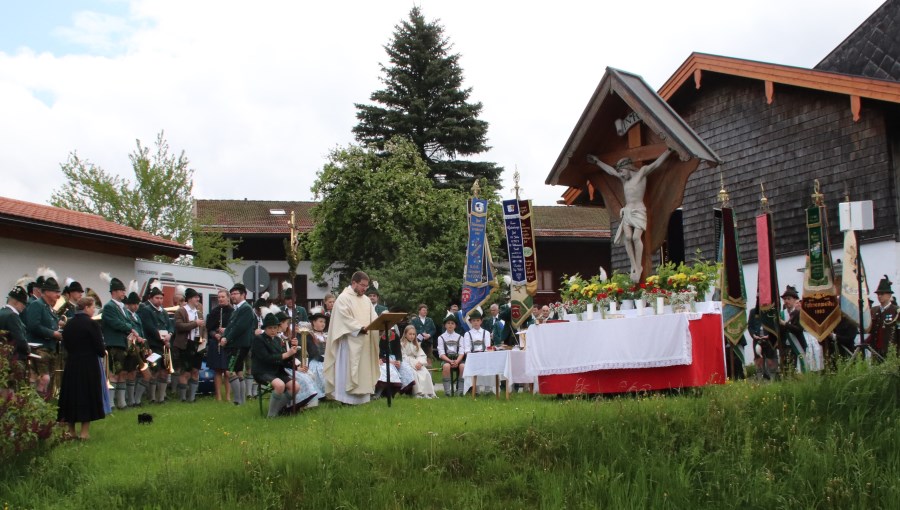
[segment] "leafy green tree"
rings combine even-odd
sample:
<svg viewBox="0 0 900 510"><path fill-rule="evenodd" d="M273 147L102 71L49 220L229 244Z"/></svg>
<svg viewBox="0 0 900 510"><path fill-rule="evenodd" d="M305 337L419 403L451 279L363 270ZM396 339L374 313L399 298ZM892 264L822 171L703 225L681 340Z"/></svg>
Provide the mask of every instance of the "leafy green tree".
<svg viewBox="0 0 900 510"><path fill-rule="evenodd" d="M386 142L396 135L404 136L413 142L428 166L428 175L438 187L468 190L476 179L486 179L488 184L497 187L502 169L493 163L460 159L487 151L490 147L486 144L488 123L478 118L482 109L481 102L470 102L471 87L463 89L463 73L459 64L460 54L451 53L452 45L444 34L444 28L435 20L427 23L419 7L413 7L408 18L395 27L392 41L385 48L391 65L381 65L385 88L372 93L370 98L376 105L356 104L358 124L353 128L357 141L383 149Z"/></svg>
<svg viewBox="0 0 900 510"><path fill-rule="evenodd" d="M136 148L129 156L134 174L134 181L111 173L72 152L60 168L67 181L52 194L50 203L55 206L99 215L110 221L181 243L192 242L196 255L185 260L195 266L220 268L233 260L227 258L228 249L232 246L217 232L203 232L194 226L192 193L193 172L183 150L179 155L170 154L169 146L162 131L157 136L153 152L136 139Z"/></svg>
<svg viewBox="0 0 900 510"><path fill-rule="evenodd" d="M320 277L324 271L330 270L338 274L343 286L355 270L362 269L380 283L380 292L387 303L411 310L420 302L425 302L434 310L443 310L451 298L459 298L465 262L465 249L467 241L466 194L456 189L437 189L428 177L428 169L414 145L406 139L398 137L386 143L386 153L353 145L333 151L328 162L318 174L312 189L320 203L312 210L315 224L304 245L313 265L313 272ZM494 250L499 239L499 222L490 224L489 239Z"/></svg>

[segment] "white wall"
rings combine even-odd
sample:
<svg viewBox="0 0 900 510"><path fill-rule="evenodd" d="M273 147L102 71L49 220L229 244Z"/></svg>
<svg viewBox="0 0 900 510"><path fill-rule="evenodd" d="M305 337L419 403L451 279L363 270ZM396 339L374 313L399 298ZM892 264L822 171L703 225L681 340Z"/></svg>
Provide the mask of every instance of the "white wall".
<svg viewBox="0 0 900 510"><path fill-rule="evenodd" d="M0 243L0 288L3 292L2 298L4 303L6 294L15 282L25 274L35 277L36 269L41 266L48 266L57 273L60 287L64 286L67 277L71 277L81 283L83 287L95 289L104 302L109 298L108 285L99 278L99 272L107 272L123 281L127 285L130 280L135 278L135 270L134 259L130 257L101 254L88 251L6 238L1 238Z"/></svg>
<svg viewBox="0 0 900 510"><path fill-rule="evenodd" d="M327 293L331 291L332 285L336 285L338 281L329 279L328 273L323 277L328 285L324 288L317 285L318 281L313 279L312 274L312 266L310 261L300 261L297 268L297 275L305 274L307 277L307 286L306 291L308 300L322 300ZM282 260L259 260L259 265L270 273L288 273L288 265L286 261ZM235 271L235 281L242 281L244 271L249 267L253 266L255 261L246 261L229 266Z"/></svg>

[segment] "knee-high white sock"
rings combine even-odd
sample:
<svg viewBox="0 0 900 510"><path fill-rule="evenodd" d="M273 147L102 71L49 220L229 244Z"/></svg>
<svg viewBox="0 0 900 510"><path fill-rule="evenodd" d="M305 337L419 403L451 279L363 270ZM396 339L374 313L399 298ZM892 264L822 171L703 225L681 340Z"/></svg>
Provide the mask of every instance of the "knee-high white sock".
<svg viewBox="0 0 900 510"><path fill-rule="evenodd" d="M142 379L137 382L135 387L134 394L134 399L133 404L137 406L142 405L142 398L145 392L149 388L149 383Z"/></svg>
<svg viewBox="0 0 900 510"><path fill-rule="evenodd" d="M199 380L192 379L189 381L188 394L188 402L195 402L197 392L199 384Z"/></svg>
<svg viewBox="0 0 900 510"><path fill-rule="evenodd" d="M125 398L126 390L126 382L116 382L115 385L115 398L116 407L123 410L126 406Z"/></svg>
<svg viewBox="0 0 900 510"><path fill-rule="evenodd" d="M130 407L134 404L134 400L136 385L135 381L126 381L126 391L125 400L126 406Z"/></svg>

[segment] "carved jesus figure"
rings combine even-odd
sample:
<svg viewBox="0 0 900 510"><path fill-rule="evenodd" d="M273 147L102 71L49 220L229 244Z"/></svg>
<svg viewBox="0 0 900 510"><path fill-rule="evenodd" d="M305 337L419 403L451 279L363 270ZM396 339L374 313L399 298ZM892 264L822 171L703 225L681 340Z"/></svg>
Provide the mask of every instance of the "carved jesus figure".
<svg viewBox="0 0 900 510"><path fill-rule="evenodd" d="M672 153L672 149L667 149L654 162L639 169L635 167L631 159L626 157L619 160L614 168L592 155L587 155L587 161L599 167L607 173L621 180L624 188L625 203L620 212L620 223L614 238L614 244L624 244L631 266L631 279L637 282L643 270L642 263L643 252L642 235L647 227L647 214L646 207L643 201L646 189L647 177L664 163Z"/></svg>

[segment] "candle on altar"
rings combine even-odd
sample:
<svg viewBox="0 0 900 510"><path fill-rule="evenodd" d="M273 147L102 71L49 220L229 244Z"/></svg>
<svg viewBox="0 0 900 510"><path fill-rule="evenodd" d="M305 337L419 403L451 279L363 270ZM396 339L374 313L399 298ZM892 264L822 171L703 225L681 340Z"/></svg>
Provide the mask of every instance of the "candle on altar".
<svg viewBox="0 0 900 510"><path fill-rule="evenodd" d="M615 301L611 301L609 304L609 311L613 313L617 311L617 302Z"/></svg>
<svg viewBox="0 0 900 510"><path fill-rule="evenodd" d="M662 297L657 297L656 300L656 312L659 316L659 314L663 314L664 310L664 298Z"/></svg>

